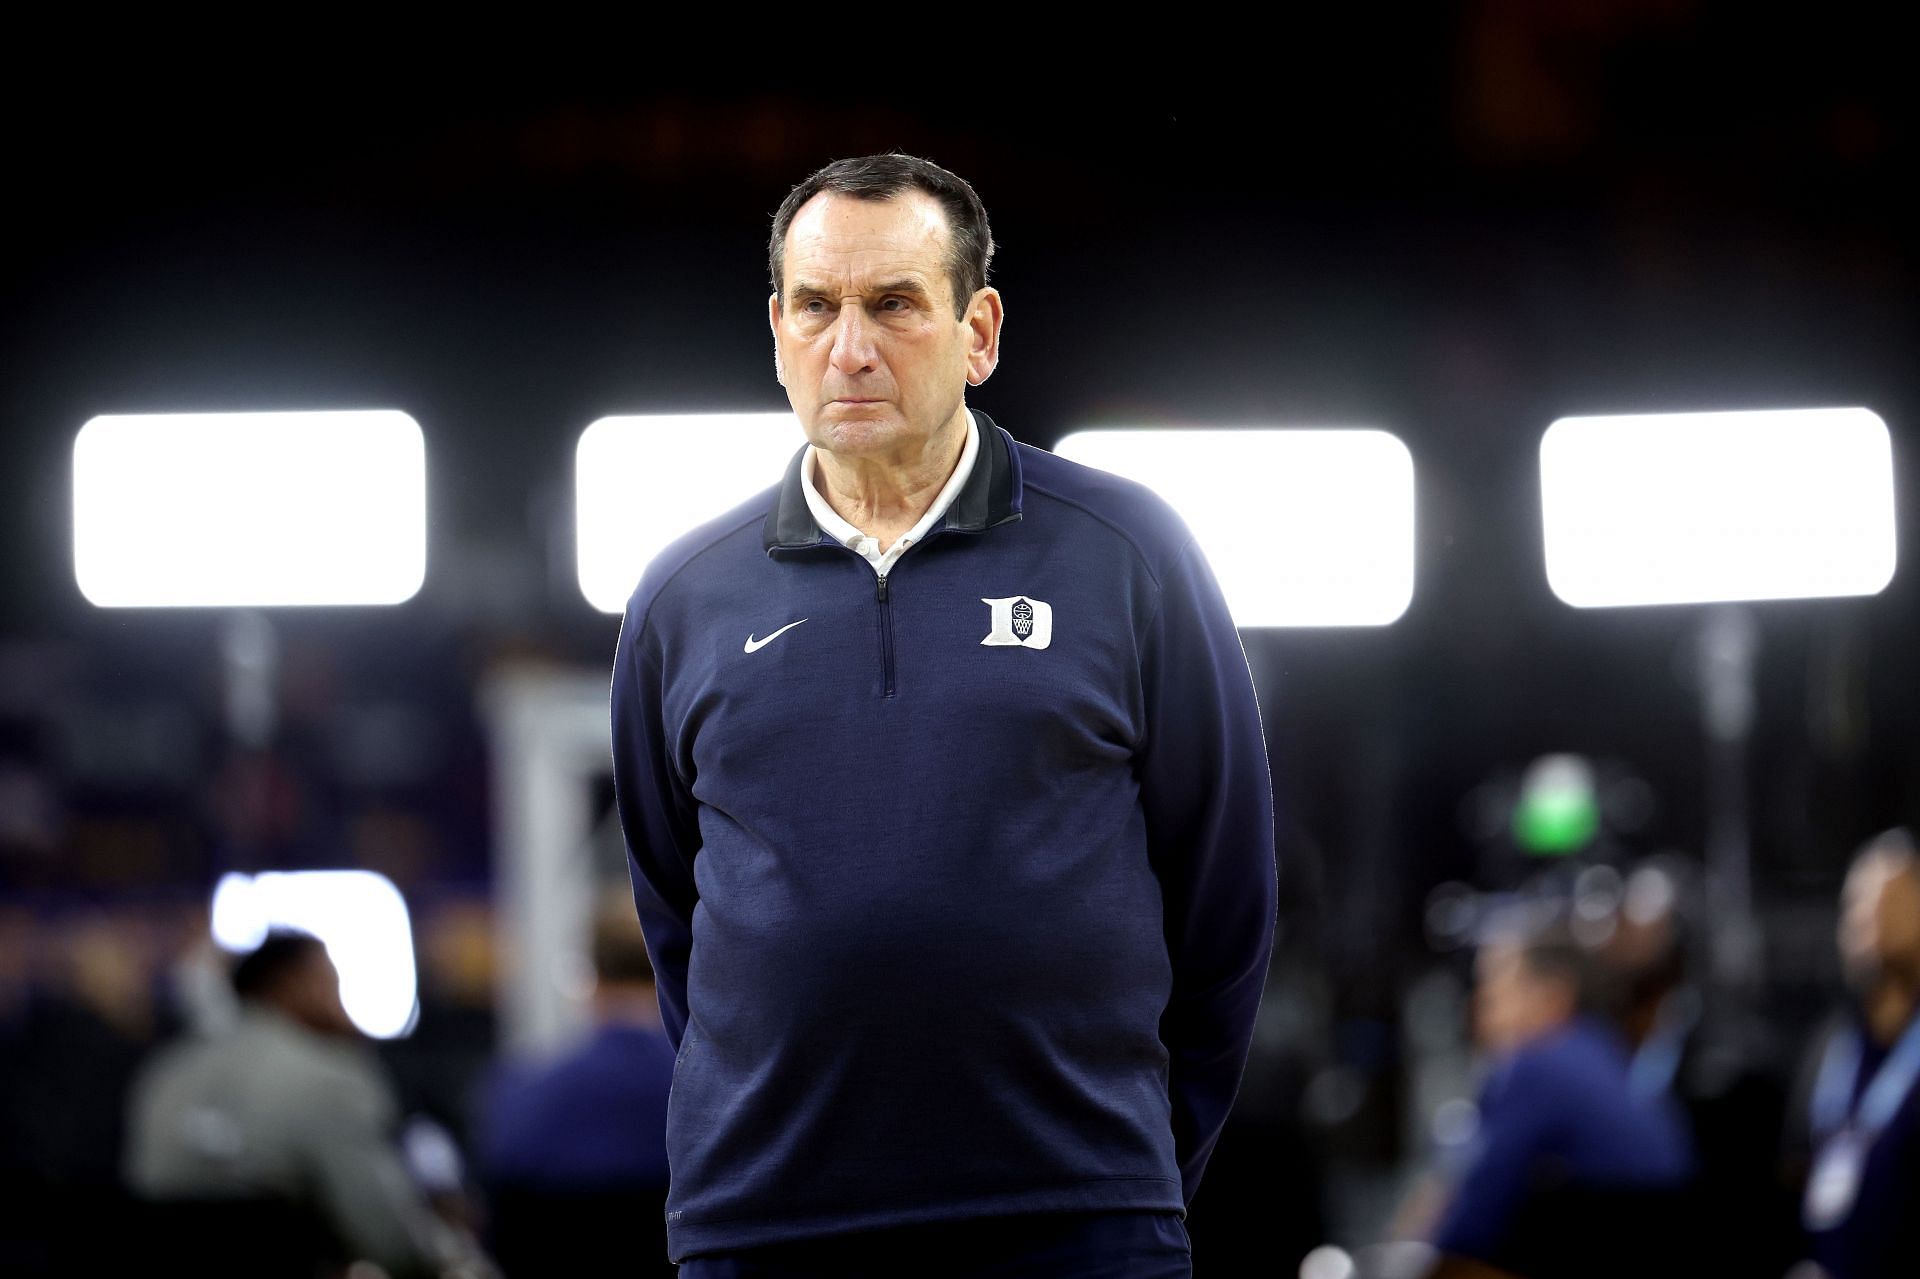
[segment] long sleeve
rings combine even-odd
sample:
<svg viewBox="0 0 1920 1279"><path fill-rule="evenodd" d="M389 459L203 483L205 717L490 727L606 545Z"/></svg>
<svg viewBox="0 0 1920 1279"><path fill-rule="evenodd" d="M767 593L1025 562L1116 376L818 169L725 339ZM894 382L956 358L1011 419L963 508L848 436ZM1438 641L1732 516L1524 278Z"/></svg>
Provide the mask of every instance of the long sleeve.
<svg viewBox="0 0 1920 1279"><path fill-rule="evenodd" d="M638 917L656 976L663 1028L678 1054L689 1017L687 990L693 914L698 895L692 872L699 841L695 802L673 759L663 723L663 680L657 661L646 653L642 642L644 592L629 605L616 652L611 691L612 750L616 803L627 848Z"/></svg>
<svg viewBox="0 0 1920 1279"><path fill-rule="evenodd" d="M1163 579L1160 604L1144 652L1143 686L1148 728L1139 770L1150 856L1162 888L1173 989L1160 1032L1170 1055L1169 1087L1176 1152L1186 1201L1191 1202L1241 1082L1273 948L1277 900L1272 787L1256 698L1243 649L1222 595L1197 545L1190 541Z"/></svg>

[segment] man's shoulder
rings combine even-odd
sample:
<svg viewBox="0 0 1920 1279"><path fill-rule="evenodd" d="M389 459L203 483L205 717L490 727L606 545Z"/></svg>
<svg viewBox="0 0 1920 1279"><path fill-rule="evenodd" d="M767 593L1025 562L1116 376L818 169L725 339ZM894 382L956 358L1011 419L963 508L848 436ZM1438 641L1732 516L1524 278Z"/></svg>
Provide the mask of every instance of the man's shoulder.
<svg viewBox="0 0 1920 1279"><path fill-rule="evenodd" d="M1524 1074L1552 1077L1598 1073L1624 1075L1627 1065L1627 1049L1617 1033L1584 1017L1533 1040L1514 1052L1514 1068Z"/></svg>
<svg viewBox="0 0 1920 1279"><path fill-rule="evenodd" d="M1023 444L1016 444L1021 464L1024 505L1029 513L1048 503L1068 518L1099 524L1133 547L1156 577L1185 550L1193 536L1175 509L1147 485Z"/></svg>
<svg viewBox="0 0 1920 1279"><path fill-rule="evenodd" d="M555 1080L564 1073L565 1059L508 1058L492 1065L482 1077L479 1092L490 1124L497 1128L505 1118L521 1115L535 1108L554 1090Z"/></svg>
<svg viewBox="0 0 1920 1279"><path fill-rule="evenodd" d="M1638 1124L1642 1112L1629 1088L1629 1060L1624 1043L1609 1031L1591 1026L1574 1026L1546 1035L1514 1051L1498 1073L1498 1086L1490 1091L1490 1098L1505 1108L1549 1112L1579 1127Z"/></svg>
<svg viewBox="0 0 1920 1279"><path fill-rule="evenodd" d="M580 1044L555 1056L503 1061L490 1072L484 1086L490 1107L499 1114L521 1114L597 1104L609 1093L645 1093L656 1079L671 1079L675 1053L663 1031L603 1027Z"/></svg>
<svg viewBox="0 0 1920 1279"><path fill-rule="evenodd" d="M761 529L774 502L778 500L781 485L775 484L677 537L648 562L628 602L627 613L630 618L643 619L663 595L686 579L689 569L698 564L707 569L718 567L723 574L728 563L756 562L766 554Z"/></svg>
<svg viewBox="0 0 1920 1279"><path fill-rule="evenodd" d="M300 1097L303 1108L344 1102L358 1108L381 1105L388 1097L385 1078L370 1052L354 1044L335 1044L299 1029L245 1017L239 1025L213 1035L184 1035L157 1048L144 1062L137 1077L134 1094L141 1106L162 1108L229 1091L237 1078L250 1084L244 1095L227 1095L220 1099L239 1107L280 1097Z"/></svg>
<svg viewBox="0 0 1920 1279"><path fill-rule="evenodd" d="M187 1087L216 1066L223 1049L223 1039L195 1034L182 1034L155 1047L140 1064L134 1076L133 1096L148 1103L164 1098L174 1091Z"/></svg>
<svg viewBox="0 0 1920 1279"><path fill-rule="evenodd" d="M318 1034L281 1018L258 1015L244 1021L228 1042L230 1049L249 1074L263 1082L262 1095L299 1095L304 1105L323 1114L331 1107L360 1112L381 1112L393 1105L390 1084L370 1045Z"/></svg>

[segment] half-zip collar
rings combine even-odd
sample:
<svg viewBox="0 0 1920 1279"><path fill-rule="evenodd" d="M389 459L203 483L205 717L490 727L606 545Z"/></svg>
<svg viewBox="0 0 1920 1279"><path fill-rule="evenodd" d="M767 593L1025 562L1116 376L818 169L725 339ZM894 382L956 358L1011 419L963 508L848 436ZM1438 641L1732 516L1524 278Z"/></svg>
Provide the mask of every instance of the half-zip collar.
<svg viewBox="0 0 1920 1279"><path fill-rule="evenodd" d="M824 532L860 554L872 564L877 575L883 576L902 555L936 528L971 475L979 450L980 428L969 413L960 458L933 500L912 527L898 537L883 553L876 539L868 535L835 512L819 487L820 450L816 447L809 448L803 460L803 492L816 523Z"/></svg>
<svg viewBox="0 0 1920 1279"><path fill-rule="evenodd" d="M980 432L980 447L971 473L936 528L940 531L978 532L1020 516L1022 503L1021 468L1009 436L981 411L971 409ZM804 490L807 445L803 445L792 458L763 527L763 540L768 553L842 545L823 531L811 512Z"/></svg>

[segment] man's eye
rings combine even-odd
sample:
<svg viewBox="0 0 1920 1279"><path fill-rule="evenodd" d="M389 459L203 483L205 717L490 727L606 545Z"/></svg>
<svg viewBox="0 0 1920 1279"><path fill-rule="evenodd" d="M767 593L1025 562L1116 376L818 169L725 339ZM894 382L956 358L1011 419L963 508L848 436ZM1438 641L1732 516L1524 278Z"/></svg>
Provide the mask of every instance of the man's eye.
<svg viewBox="0 0 1920 1279"><path fill-rule="evenodd" d="M896 296L892 296L881 300L880 309L888 311L899 312L909 309L909 304L906 299Z"/></svg>
<svg viewBox="0 0 1920 1279"><path fill-rule="evenodd" d="M803 314L823 314L826 309L826 303L824 299L817 297L803 300L800 308Z"/></svg>

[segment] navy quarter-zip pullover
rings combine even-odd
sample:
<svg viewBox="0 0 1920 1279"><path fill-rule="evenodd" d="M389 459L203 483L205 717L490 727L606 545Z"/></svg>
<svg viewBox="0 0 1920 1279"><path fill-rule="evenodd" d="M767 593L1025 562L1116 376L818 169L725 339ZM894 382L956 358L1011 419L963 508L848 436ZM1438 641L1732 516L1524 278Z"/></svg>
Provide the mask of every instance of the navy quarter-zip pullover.
<svg viewBox="0 0 1920 1279"><path fill-rule="evenodd" d="M802 448L781 484L678 540L650 564L626 608L611 684L615 786L639 911L676 1060L668 1116L670 1257L907 1224L1042 1211L1186 1210L1238 1088L1272 949L1276 902L1271 784L1252 683L1236 631L1206 562L1178 517L1146 488L1017 443L977 411L981 443L974 468L943 520L880 579L866 559L822 534L800 491Z"/></svg>

